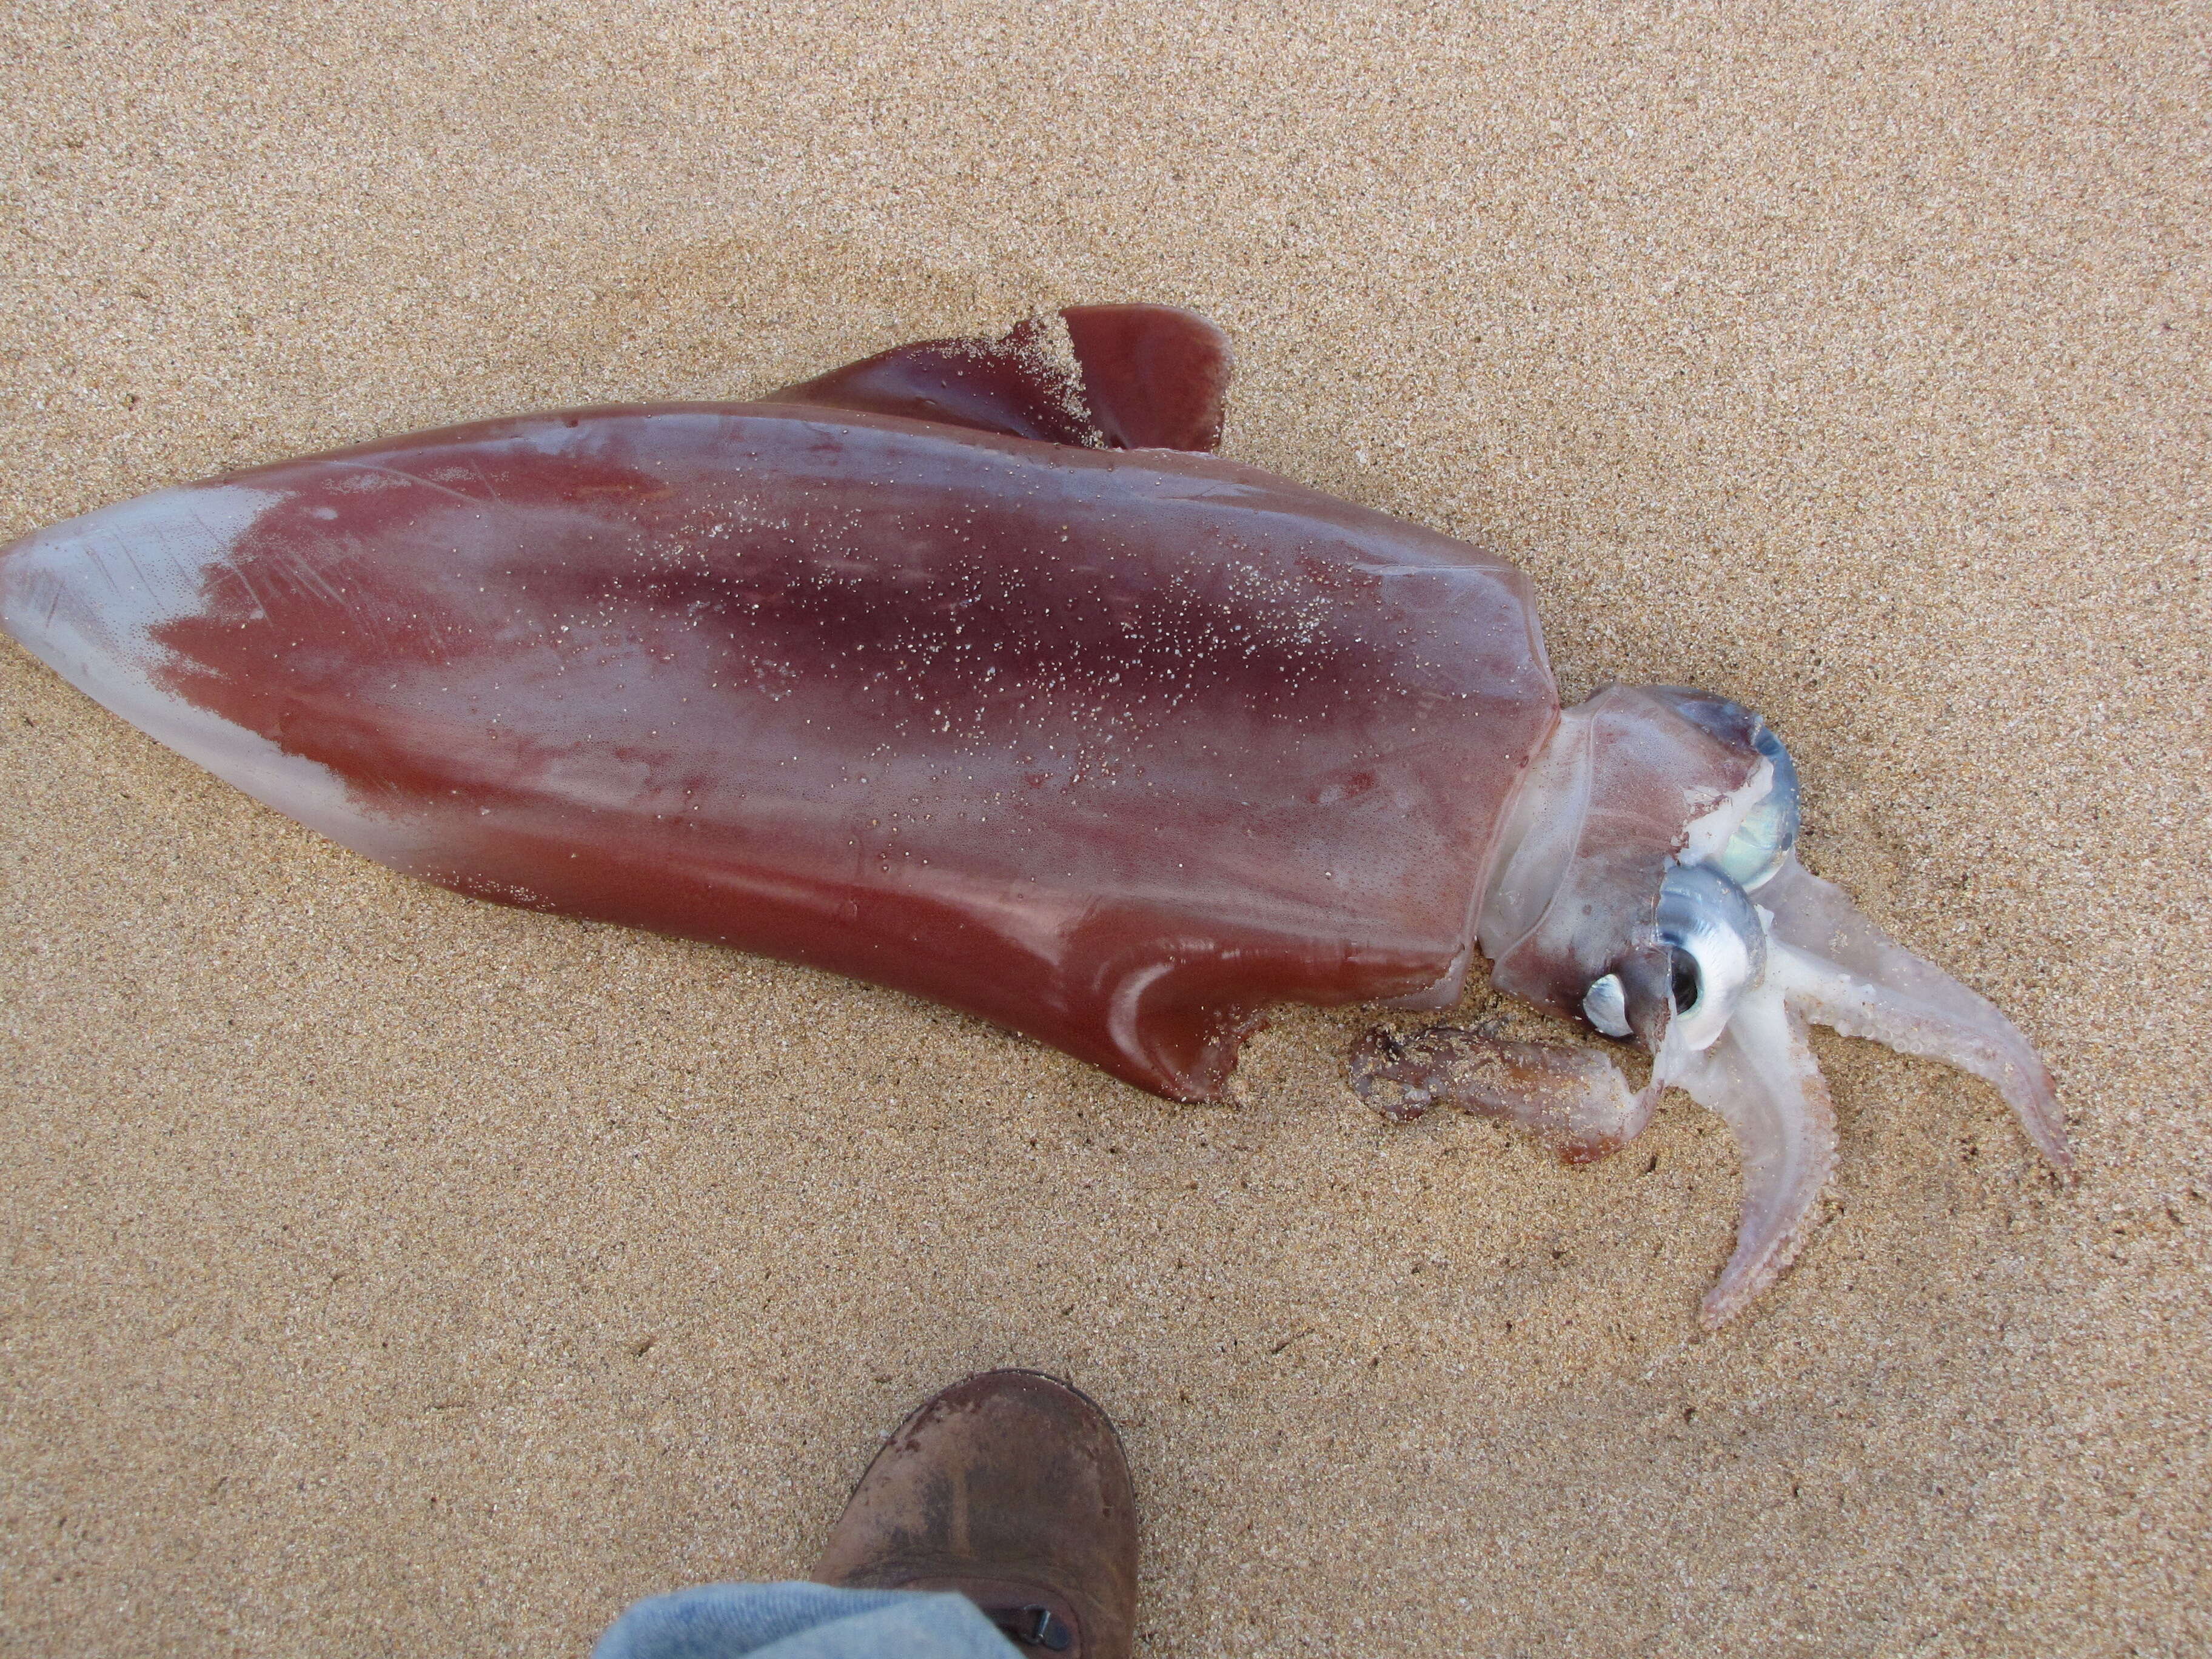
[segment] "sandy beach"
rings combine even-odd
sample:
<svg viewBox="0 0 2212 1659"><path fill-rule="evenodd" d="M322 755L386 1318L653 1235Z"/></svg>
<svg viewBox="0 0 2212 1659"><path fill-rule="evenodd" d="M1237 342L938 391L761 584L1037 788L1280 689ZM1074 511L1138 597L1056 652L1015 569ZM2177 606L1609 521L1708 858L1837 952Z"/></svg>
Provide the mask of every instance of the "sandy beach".
<svg viewBox="0 0 2212 1659"><path fill-rule="evenodd" d="M599 401L742 398L910 338L989 331L1068 303L1157 300L1216 319L1239 353L1226 453L1505 553L1533 577L1565 693L1617 679L1707 684L1765 713L1802 771L1806 859L1902 941L2003 1006L2057 1073L2080 1172L2056 1181L1991 1090L1953 1071L1820 1032L1844 1144L1819 1232L1781 1285L1716 1335L1695 1315L1732 1239L1740 1180L1725 1127L1679 1094L1624 1154L1577 1169L1498 1124L1447 1113L1393 1127L1346 1087L1344 1053L1378 1012L1281 1008L1220 1107L1175 1106L978 1020L821 972L467 900L374 866L227 787L0 644L0 1652L578 1654L630 1599L690 1582L803 1575L851 1484L908 1406L971 1370L1018 1364L1072 1378L1121 1423L1144 1507L1142 1655L2186 1656L2212 1650L2212 973L2208 82L2212 16L2197 6L703 6L88 7L40 2L0 20L0 540L159 486L411 428Z"/></svg>

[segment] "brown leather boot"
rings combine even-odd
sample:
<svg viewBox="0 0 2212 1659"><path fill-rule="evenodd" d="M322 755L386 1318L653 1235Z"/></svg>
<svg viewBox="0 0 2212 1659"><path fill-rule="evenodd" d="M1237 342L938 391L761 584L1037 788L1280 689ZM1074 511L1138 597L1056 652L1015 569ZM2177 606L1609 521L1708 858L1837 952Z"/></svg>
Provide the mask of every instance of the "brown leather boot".
<svg viewBox="0 0 2212 1659"><path fill-rule="evenodd" d="M1073 1388L1036 1372L1007 1370L975 1376L939 1394L911 1414L877 1455L853 1493L811 1576L816 1581L845 1587L956 1590L968 1596L1019 1647L1081 1659L1129 1659L1136 1594L1137 1534L1132 1482L1115 1431L1099 1407Z"/></svg>

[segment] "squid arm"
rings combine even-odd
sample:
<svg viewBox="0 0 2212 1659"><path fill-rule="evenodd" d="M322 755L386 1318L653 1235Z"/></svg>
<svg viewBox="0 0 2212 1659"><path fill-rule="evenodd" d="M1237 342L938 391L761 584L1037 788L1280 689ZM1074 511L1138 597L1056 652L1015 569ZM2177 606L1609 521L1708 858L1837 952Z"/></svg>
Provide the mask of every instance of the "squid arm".
<svg viewBox="0 0 2212 1659"><path fill-rule="evenodd" d="M1738 1145L1744 1182L1735 1250L1701 1304L1702 1323L1713 1329L1732 1319L1788 1267L1811 1237L1820 1196L1836 1165L1838 1138L1828 1090L1805 1038L1808 1021L1953 1066L1990 1082L2014 1110L2030 1139L2062 1173L2073 1163L2051 1074L2018 1030L1989 1002L1896 944L1860 915L1839 889L1807 872L1792 854L1754 896L1769 933L1765 973L1743 996L1720 1037L1702 1051L1688 1048L1670 1028L1644 1088L1635 1091L1603 1051L1510 1041L1480 1031L1438 1026L1403 1038L1372 1030L1353 1052L1354 1089L1385 1115L1404 1120L1441 1103L1514 1122L1548 1140L1570 1164L1585 1162L1613 1151L1644 1128L1667 1086L1678 1087L1725 1121Z"/></svg>

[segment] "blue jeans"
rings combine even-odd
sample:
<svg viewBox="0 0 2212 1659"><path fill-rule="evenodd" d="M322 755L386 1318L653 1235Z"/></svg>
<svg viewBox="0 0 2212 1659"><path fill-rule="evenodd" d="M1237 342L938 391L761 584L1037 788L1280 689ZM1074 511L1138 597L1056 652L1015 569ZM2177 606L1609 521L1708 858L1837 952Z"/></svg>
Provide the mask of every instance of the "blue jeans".
<svg viewBox="0 0 2212 1659"><path fill-rule="evenodd" d="M1013 1659L1018 1651L971 1601L957 1594L846 1589L805 1582L709 1584L647 1598L630 1606L604 1634L593 1650L593 1659Z"/></svg>

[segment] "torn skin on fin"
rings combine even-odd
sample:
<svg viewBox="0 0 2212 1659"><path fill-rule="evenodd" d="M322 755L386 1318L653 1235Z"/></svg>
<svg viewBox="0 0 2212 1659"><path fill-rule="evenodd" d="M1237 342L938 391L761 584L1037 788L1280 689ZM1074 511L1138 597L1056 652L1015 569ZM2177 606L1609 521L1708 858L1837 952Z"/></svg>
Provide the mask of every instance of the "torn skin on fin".
<svg viewBox="0 0 2212 1659"><path fill-rule="evenodd" d="M1031 318L997 339L955 338L910 343L768 395L763 403L797 404L922 420L1002 435L1090 448L1161 448L1210 453L1218 448L1233 362L1228 340L1213 325L1194 313L1163 305L1072 307L1050 318Z"/></svg>

